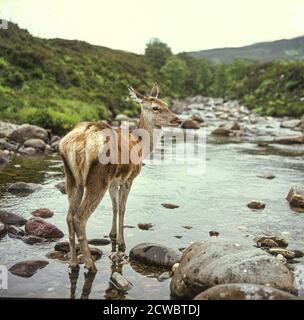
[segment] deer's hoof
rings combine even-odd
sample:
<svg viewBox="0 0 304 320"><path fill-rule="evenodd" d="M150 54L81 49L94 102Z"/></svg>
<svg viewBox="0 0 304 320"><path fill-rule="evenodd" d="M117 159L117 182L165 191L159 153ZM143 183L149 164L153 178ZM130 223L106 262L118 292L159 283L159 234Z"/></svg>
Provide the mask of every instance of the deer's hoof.
<svg viewBox="0 0 304 320"><path fill-rule="evenodd" d="M96 273L97 271L97 269L94 263L92 265L90 264L85 264L85 267L88 271L88 273Z"/></svg>
<svg viewBox="0 0 304 320"><path fill-rule="evenodd" d="M117 252L112 252L109 256L109 257L113 264L117 265L121 265L129 263L128 262L128 256L124 253L126 252L119 251Z"/></svg>

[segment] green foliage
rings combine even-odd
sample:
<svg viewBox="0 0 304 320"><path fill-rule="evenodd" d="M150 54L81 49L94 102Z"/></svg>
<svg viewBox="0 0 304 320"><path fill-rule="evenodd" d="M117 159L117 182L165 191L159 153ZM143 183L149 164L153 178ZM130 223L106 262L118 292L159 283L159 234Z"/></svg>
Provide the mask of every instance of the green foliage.
<svg viewBox="0 0 304 320"><path fill-rule="evenodd" d="M188 68L186 62L181 59L175 56L171 56L173 57L168 58L166 64L161 68L161 72L168 87L173 93L175 97L179 97L183 96L183 89L187 79L188 72Z"/></svg>
<svg viewBox="0 0 304 320"><path fill-rule="evenodd" d="M139 105L127 98L128 93L127 86L133 86L143 93L149 92L154 81L160 82L161 96L169 100L199 94L238 99L247 106L262 114L277 116L304 116L304 61L277 61L260 64L237 59L231 64L214 65L203 59L196 59L186 54L173 55L169 47L158 40L154 40L147 44L145 56L90 45L84 42L55 39L46 40L33 37L26 31L11 23L8 30L0 29L0 119L22 123L26 122L49 128L55 132L62 133L70 129L79 121L110 119L121 113L131 117L139 115Z"/></svg>
<svg viewBox="0 0 304 320"><path fill-rule="evenodd" d="M148 63L149 63L155 68L159 71L162 67L166 62L166 61L172 54L171 50L166 43L161 42L159 39L154 38L154 39L149 40L151 41L146 45L145 54L146 59Z"/></svg>

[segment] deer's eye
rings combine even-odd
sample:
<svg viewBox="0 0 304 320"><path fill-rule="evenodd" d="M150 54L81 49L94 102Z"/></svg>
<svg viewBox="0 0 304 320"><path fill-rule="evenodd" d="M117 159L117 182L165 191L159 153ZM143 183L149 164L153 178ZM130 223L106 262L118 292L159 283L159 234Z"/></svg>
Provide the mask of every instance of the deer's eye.
<svg viewBox="0 0 304 320"><path fill-rule="evenodd" d="M155 107L152 108L152 110L156 112L157 111L159 111L159 108L155 106Z"/></svg>

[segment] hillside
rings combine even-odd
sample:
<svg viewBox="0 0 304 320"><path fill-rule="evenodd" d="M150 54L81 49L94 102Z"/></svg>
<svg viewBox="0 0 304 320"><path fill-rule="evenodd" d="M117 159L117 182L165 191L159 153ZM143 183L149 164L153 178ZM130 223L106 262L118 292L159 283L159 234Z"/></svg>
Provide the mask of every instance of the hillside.
<svg viewBox="0 0 304 320"><path fill-rule="evenodd" d="M33 37L25 30L21 29L15 24L10 23L8 30L0 30L0 112L1 118L20 122L31 122L43 126L48 126L56 131L70 128L76 123L82 120L88 120L107 119L121 112L132 115L137 113L137 106L126 100L128 84L145 91L157 77L152 68L145 63L143 56L131 53L113 50L98 46L93 46L84 42L63 40L59 39L47 40Z"/></svg>
<svg viewBox="0 0 304 320"><path fill-rule="evenodd" d="M292 39L286 40L286 39L270 42L262 42L247 46L234 48L223 48L190 52L188 54L193 57L200 58L204 58L211 62L216 64L223 63L231 63L237 58L259 62L266 62L276 60L304 60L304 36Z"/></svg>

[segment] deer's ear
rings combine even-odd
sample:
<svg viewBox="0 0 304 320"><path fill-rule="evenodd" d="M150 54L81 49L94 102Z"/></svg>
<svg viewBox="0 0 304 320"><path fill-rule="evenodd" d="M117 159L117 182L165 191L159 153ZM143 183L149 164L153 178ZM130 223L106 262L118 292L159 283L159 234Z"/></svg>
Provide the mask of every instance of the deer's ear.
<svg viewBox="0 0 304 320"><path fill-rule="evenodd" d="M131 87L127 88L129 89L129 93L131 98L137 102L140 103L142 103L144 99L144 96L140 93Z"/></svg>
<svg viewBox="0 0 304 320"><path fill-rule="evenodd" d="M156 98L158 97L159 91L157 83L155 82L153 86L151 91L150 96Z"/></svg>

